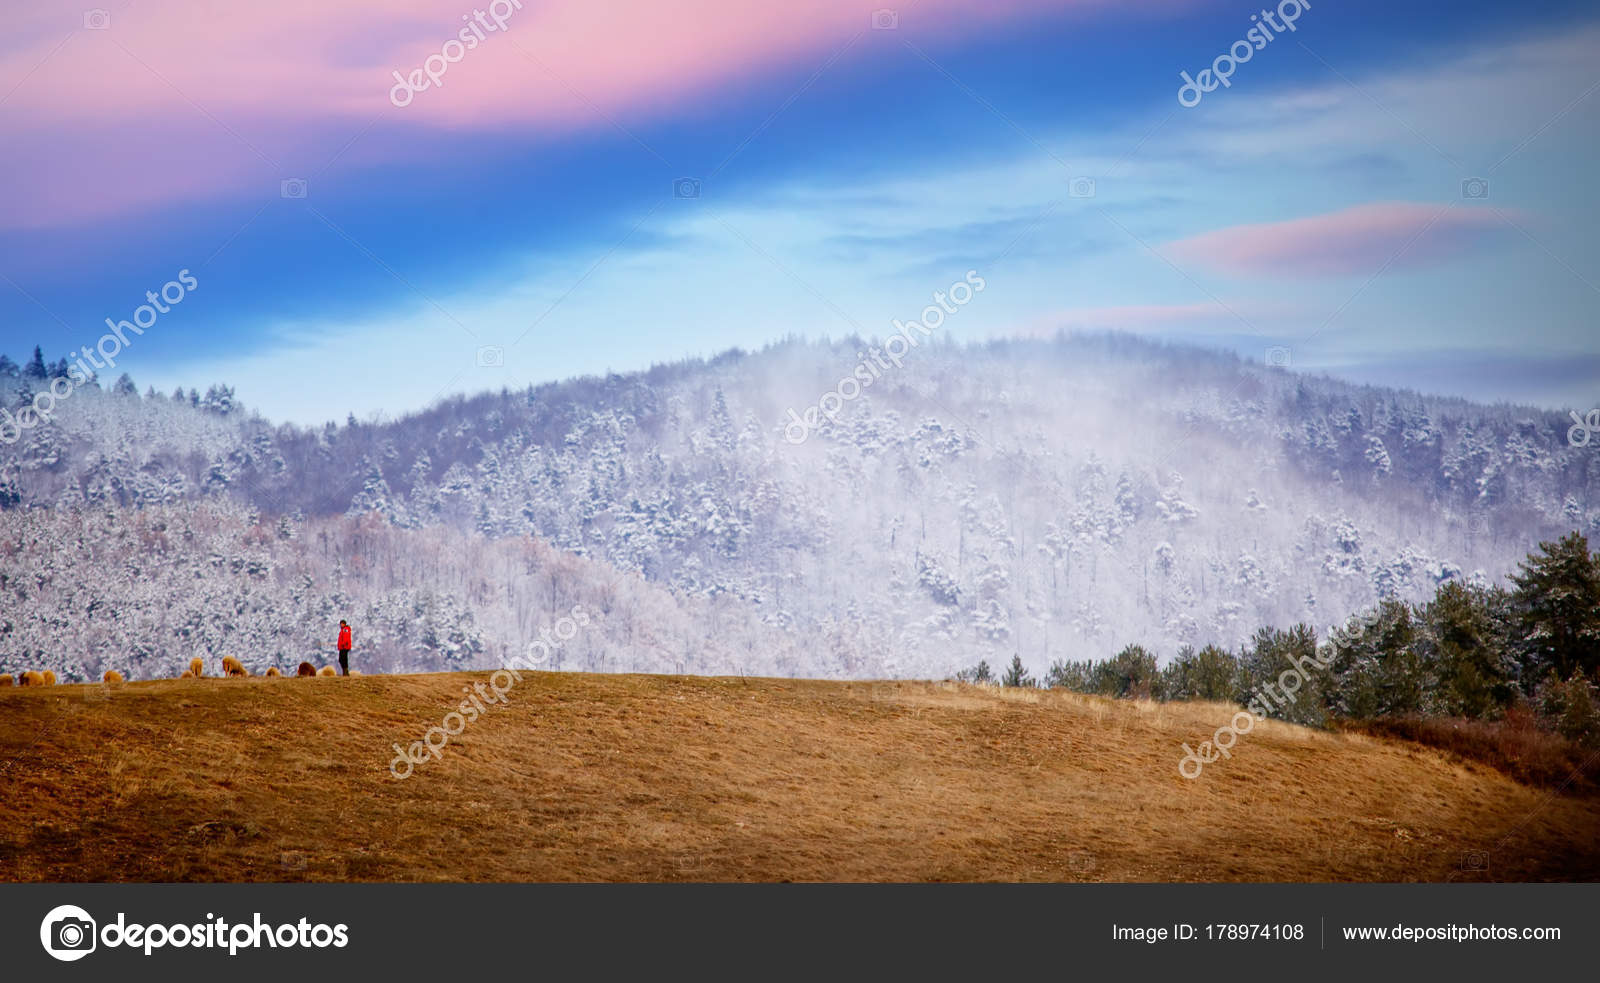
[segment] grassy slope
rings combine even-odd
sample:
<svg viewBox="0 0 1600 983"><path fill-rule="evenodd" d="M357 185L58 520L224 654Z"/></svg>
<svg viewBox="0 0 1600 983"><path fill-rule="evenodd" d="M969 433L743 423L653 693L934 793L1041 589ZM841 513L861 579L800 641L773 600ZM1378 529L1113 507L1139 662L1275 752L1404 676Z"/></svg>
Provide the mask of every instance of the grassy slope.
<svg viewBox="0 0 1600 983"><path fill-rule="evenodd" d="M1484 878L1460 869L1464 853L1487 850L1493 879L1600 879L1600 799L1555 796L1411 744L1268 724L1242 739L1233 759L1209 765L1199 782L1178 777L1179 741L1194 743L1232 714L1224 706L1134 704L1056 693L1005 691L932 683L864 683L531 673L511 692L511 706L481 719L405 782L390 777L391 743L415 741L485 673L324 679L159 681L122 686L0 690L0 880L1431 880Z"/></svg>

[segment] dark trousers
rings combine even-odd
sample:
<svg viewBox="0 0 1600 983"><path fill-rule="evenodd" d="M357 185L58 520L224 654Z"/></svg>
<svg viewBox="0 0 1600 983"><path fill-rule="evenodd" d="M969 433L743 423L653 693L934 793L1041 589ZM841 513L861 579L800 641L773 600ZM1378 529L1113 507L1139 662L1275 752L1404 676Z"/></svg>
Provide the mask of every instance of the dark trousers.
<svg viewBox="0 0 1600 983"><path fill-rule="evenodd" d="M342 675L349 676L348 658L350 649L339 649L339 662Z"/></svg>

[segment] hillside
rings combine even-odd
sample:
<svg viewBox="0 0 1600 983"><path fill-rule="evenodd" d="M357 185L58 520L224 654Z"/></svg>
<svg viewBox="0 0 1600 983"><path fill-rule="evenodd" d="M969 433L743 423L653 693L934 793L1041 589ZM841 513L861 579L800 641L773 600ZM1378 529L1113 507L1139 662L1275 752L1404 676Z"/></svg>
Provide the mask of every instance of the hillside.
<svg viewBox="0 0 1600 983"><path fill-rule="evenodd" d="M168 676L193 656L236 655L254 666L328 645L328 625L350 616L373 667L396 671L489 668L520 647L560 605L532 601L514 554L559 552L585 560L578 585L638 579L653 588L643 625L671 624L661 638L606 639L567 668L865 678L938 678L978 662L1020 658L1037 675L1058 659L1102 658L1135 641L1168 659L1181 645L1239 645L1262 625L1333 624L1383 599L1422 600L1443 581L1495 582L1540 539L1600 527L1600 455L1568 444L1564 414L1364 387L1262 366L1227 355L1112 336L924 347L888 369L798 443L789 423L856 369L868 342L792 343L635 372L452 399L404 416L301 429L251 417L223 386L177 399L124 386L82 390L0 456L0 671L50 666L68 678L94 678L99 665ZM19 402L40 380L0 379L0 399ZM195 535L159 535L163 523Z"/></svg>
<svg viewBox="0 0 1600 983"><path fill-rule="evenodd" d="M1408 743L1316 732L1269 720L1193 782L1177 775L1181 741L1196 742L1226 720L1232 709L1210 704L1155 704L946 684L535 673L403 782L390 774L394 743L415 742L487 674L442 674L341 679L172 681L0 692L0 879L22 881L143 880L1033 880L1180 881L1600 879L1600 802L1552 795Z"/></svg>

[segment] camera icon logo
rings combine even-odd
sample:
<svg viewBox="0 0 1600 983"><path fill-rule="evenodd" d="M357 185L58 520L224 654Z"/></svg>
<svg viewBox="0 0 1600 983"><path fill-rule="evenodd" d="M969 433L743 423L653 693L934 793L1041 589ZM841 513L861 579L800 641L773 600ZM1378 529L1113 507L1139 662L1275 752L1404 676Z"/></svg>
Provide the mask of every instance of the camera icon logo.
<svg viewBox="0 0 1600 983"><path fill-rule="evenodd" d="M700 198L701 182L697 179L685 177L674 180L673 188L674 196L680 199Z"/></svg>
<svg viewBox="0 0 1600 983"><path fill-rule="evenodd" d="M1485 200L1489 198L1489 179L1478 177L1470 177L1462 180L1461 187L1461 198L1469 200Z"/></svg>
<svg viewBox="0 0 1600 983"><path fill-rule="evenodd" d="M96 922L84 909L71 905L62 905L51 910L42 921L40 934L42 945L49 954L57 960L71 962L79 959L95 950L98 936Z"/></svg>
<svg viewBox="0 0 1600 983"><path fill-rule="evenodd" d="M1472 851L1463 855L1461 866L1462 871L1486 871L1489 866L1489 854L1485 851Z"/></svg>
<svg viewBox="0 0 1600 983"><path fill-rule="evenodd" d="M83 11L83 24L85 29L92 30L104 30L109 28L111 23L110 11L100 8L96 8Z"/></svg>
<svg viewBox="0 0 1600 983"><path fill-rule="evenodd" d="M1291 351L1288 347L1274 346L1266 349L1265 356L1266 365L1274 367L1290 367L1292 362Z"/></svg>
<svg viewBox="0 0 1600 983"><path fill-rule="evenodd" d="M898 26L898 11L887 8L882 8L873 12L871 16L871 27L875 30L895 30Z"/></svg>
<svg viewBox="0 0 1600 983"><path fill-rule="evenodd" d="M504 352L502 347L490 345L480 347L477 352L477 366L482 367L504 367Z"/></svg>
<svg viewBox="0 0 1600 983"><path fill-rule="evenodd" d="M280 184L280 194L283 199L303 199L307 197L307 180L299 178L283 179Z"/></svg>
<svg viewBox="0 0 1600 983"><path fill-rule="evenodd" d="M1075 198L1092 198L1096 196L1096 180L1091 177L1073 177L1069 183L1069 196Z"/></svg>

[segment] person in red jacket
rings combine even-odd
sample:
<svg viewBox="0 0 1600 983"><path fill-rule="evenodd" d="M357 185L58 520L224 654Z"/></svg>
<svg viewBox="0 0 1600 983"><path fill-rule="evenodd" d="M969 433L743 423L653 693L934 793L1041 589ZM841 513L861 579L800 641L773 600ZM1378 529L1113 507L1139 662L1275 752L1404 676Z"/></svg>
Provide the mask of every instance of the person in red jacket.
<svg viewBox="0 0 1600 983"><path fill-rule="evenodd" d="M351 628L345 620L341 619L338 640L339 661L342 674L348 677L349 673L348 659L352 644L352 635Z"/></svg>

